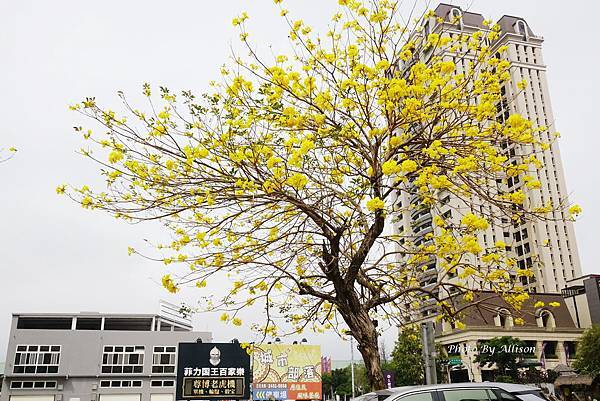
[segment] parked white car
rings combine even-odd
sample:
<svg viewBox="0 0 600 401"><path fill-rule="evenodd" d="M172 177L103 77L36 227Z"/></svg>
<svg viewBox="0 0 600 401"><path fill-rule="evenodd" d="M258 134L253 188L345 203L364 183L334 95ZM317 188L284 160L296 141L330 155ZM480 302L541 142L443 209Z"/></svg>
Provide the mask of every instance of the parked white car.
<svg viewBox="0 0 600 401"><path fill-rule="evenodd" d="M355 398L351 401L547 401L540 388L534 386L517 384L493 382L485 382L481 383L462 383L399 387L377 391L365 394Z"/></svg>

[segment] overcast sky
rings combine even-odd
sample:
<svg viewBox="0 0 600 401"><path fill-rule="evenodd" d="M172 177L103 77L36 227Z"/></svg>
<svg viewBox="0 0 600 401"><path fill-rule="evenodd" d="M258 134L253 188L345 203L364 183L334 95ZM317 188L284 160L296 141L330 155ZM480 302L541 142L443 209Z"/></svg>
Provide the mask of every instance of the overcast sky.
<svg viewBox="0 0 600 401"><path fill-rule="evenodd" d="M99 103L119 111L117 90L138 95L143 82L167 86L174 90L190 89L198 93L208 88L207 82L218 77L219 66L228 61L231 45L238 42L238 33L231 25L231 19L242 11L248 11L250 36L265 50L268 44L284 50L287 32L271 0L187 0L157 1L153 0L53 1L0 1L0 148L14 146L20 150L11 161L0 166L0 358L4 358L11 312L72 312L83 311L155 313L161 298L172 302L191 301L197 293L187 289L172 297L159 284L164 266L126 255L128 246L144 250L144 240L164 237L164 231L153 225L127 225L99 212L88 211L54 193L56 185L64 183L79 185L96 182L98 167L75 153L84 143L70 128L81 121L67 106L87 96L95 96ZM544 52L556 125L563 135L560 144L569 193L585 210L576 227L577 239L584 273L599 273L596 240L600 217L597 166L600 136L597 131L600 53L596 38L600 8L597 1L521 0L454 2L495 19L505 14L525 17L533 31L545 38ZM291 12L322 31L338 2L331 0L284 0ZM332 336L305 335L310 341L324 344L323 352L338 359L348 358L348 347ZM231 332L212 315L196 321L198 330L212 330L217 340L230 340ZM393 341L394 330L386 334L388 348ZM246 341L248 334L243 329L235 336Z"/></svg>

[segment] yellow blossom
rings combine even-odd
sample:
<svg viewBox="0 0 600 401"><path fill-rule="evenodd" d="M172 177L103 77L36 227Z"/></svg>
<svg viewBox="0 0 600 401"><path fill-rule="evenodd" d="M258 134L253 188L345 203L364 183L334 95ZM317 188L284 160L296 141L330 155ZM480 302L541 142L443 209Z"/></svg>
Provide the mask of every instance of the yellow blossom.
<svg viewBox="0 0 600 401"><path fill-rule="evenodd" d="M177 287L169 274L162 276L162 283L163 287L167 289L168 291L172 293L176 293L178 291L178 287Z"/></svg>
<svg viewBox="0 0 600 401"><path fill-rule="evenodd" d="M417 163L415 161L408 159L406 160L404 160L401 164L401 168L403 172L408 173L416 171L417 167Z"/></svg>
<svg viewBox="0 0 600 401"><path fill-rule="evenodd" d="M116 163L124 158L123 152L121 150L117 149L114 149L109 155L108 159L111 164L115 164Z"/></svg>
<svg viewBox="0 0 600 401"><path fill-rule="evenodd" d="M461 224L465 226L470 230L484 230L488 228L489 224L486 219L478 217L472 213L469 213L463 216L461 220Z"/></svg>
<svg viewBox="0 0 600 401"><path fill-rule="evenodd" d="M308 182L308 178L303 174L299 173L295 173L290 177L286 180L287 184L298 190L302 189L306 186Z"/></svg>
<svg viewBox="0 0 600 401"><path fill-rule="evenodd" d="M375 211L380 210L385 208L385 202L378 197L376 197L367 201L366 206L368 210L372 212Z"/></svg>
<svg viewBox="0 0 600 401"><path fill-rule="evenodd" d="M582 213L582 208L578 205L576 204L569 207L569 214L572 216L576 216Z"/></svg>
<svg viewBox="0 0 600 401"><path fill-rule="evenodd" d="M401 167L397 164L397 161L392 159L387 161L383 163L382 167L382 171L384 175L391 175L399 173L401 171Z"/></svg>
<svg viewBox="0 0 600 401"><path fill-rule="evenodd" d="M525 196L521 190L519 190L505 195L505 198L511 202L517 204L523 204L525 199Z"/></svg>

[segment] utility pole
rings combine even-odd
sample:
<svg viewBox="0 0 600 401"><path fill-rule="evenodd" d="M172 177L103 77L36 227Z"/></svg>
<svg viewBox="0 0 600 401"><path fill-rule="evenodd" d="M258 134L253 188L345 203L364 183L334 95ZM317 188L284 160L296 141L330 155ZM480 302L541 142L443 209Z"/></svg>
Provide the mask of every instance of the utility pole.
<svg viewBox="0 0 600 401"><path fill-rule="evenodd" d="M435 345L434 338L435 336L433 322L421 322L422 344L422 352L425 370L426 384L437 384L437 376L435 358Z"/></svg>
<svg viewBox="0 0 600 401"><path fill-rule="evenodd" d="M381 358L384 363L387 363L387 355L385 341L383 337L382 336L380 344L381 352Z"/></svg>
<svg viewBox="0 0 600 401"><path fill-rule="evenodd" d="M351 381L352 397L354 400L355 396L355 384L354 363L354 349L353 340L353 336L351 333L350 337L351 355Z"/></svg>

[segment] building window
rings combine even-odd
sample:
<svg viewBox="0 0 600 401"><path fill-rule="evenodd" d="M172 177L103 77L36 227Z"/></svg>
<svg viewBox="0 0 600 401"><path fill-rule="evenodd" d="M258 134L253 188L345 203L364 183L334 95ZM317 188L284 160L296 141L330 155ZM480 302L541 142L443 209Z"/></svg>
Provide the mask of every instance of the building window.
<svg viewBox="0 0 600 401"><path fill-rule="evenodd" d="M528 33L526 25L524 21L523 20L519 20L516 24L516 30L518 34L522 35L524 39L527 39L528 37Z"/></svg>
<svg viewBox="0 0 600 401"><path fill-rule="evenodd" d="M100 383L100 387L103 388L119 388L138 387L142 387L142 380L101 380Z"/></svg>
<svg viewBox="0 0 600 401"><path fill-rule="evenodd" d="M18 345L15 355L13 373L37 374L54 373L58 373L58 369L60 360L60 354L61 346L57 345Z"/></svg>
<svg viewBox="0 0 600 401"><path fill-rule="evenodd" d="M576 357L576 353L577 343L572 341L565 341L564 344L565 351L565 355L567 359L575 359Z"/></svg>
<svg viewBox="0 0 600 401"><path fill-rule="evenodd" d="M175 384L174 380L152 380L151 383L151 387L173 387L176 385Z"/></svg>
<svg viewBox="0 0 600 401"><path fill-rule="evenodd" d="M543 343L543 350L545 358L554 359L558 358L557 357L557 352L556 354L557 346L557 341L548 341Z"/></svg>
<svg viewBox="0 0 600 401"><path fill-rule="evenodd" d="M102 361L102 373L116 374L131 373L143 373L144 353L144 346L105 346Z"/></svg>
<svg viewBox="0 0 600 401"><path fill-rule="evenodd" d="M513 326L513 320L512 316L508 310L504 309L500 309L495 317L494 321L496 326L501 327L509 328Z"/></svg>
<svg viewBox="0 0 600 401"><path fill-rule="evenodd" d="M456 8L452 8L450 12L451 21L449 22L453 23L457 23L462 26L462 14L460 9Z"/></svg>
<svg viewBox="0 0 600 401"><path fill-rule="evenodd" d="M176 346L155 346L153 350L152 373L175 373Z"/></svg>
<svg viewBox="0 0 600 401"><path fill-rule="evenodd" d="M58 386L56 381L11 381L10 385L10 389L54 389Z"/></svg>
<svg viewBox="0 0 600 401"><path fill-rule="evenodd" d="M538 314L537 321L538 327L551 328L552 328L556 327L555 320L553 315L550 311L546 310L541 310Z"/></svg>

